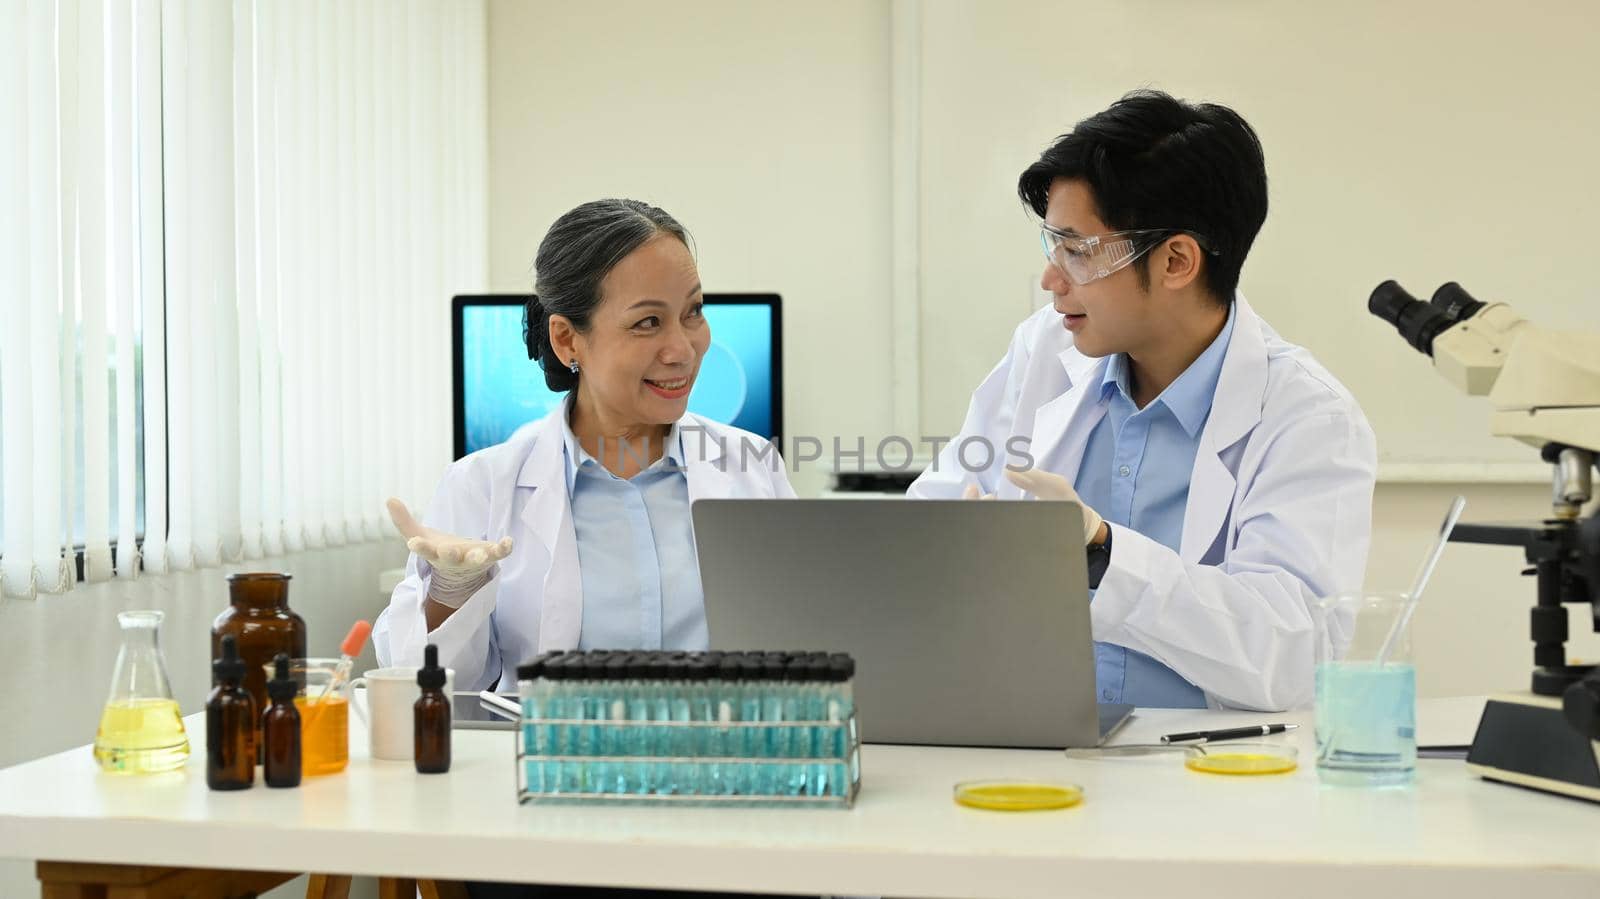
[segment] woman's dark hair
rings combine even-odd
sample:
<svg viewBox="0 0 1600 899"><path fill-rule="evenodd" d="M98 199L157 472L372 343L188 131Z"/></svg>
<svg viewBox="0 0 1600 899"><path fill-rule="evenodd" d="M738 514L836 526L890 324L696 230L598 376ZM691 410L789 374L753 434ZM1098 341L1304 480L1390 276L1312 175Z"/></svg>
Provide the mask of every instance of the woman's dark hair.
<svg viewBox="0 0 1600 899"><path fill-rule="evenodd" d="M689 234L677 220L661 209L639 201L626 199L605 199L584 203L558 218L539 245L535 262L535 292L524 307L524 337L530 358L539 361L550 389L567 392L577 386L579 376L566 368L550 349L549 317L553 314L564 315L581 334L589 330L591 315L600 302L600 284L607 274L626 256L659 234L671 235L689 247Z"/></svg>
<svg viewBox="0 0 1600 899"><path fill-rule="evenodd" d="M1262 148L1256 133L1236 112L1218 104L1191 104L1159 91L1143 90L1127 94L1107 109L1078 123L1071 132L1058 138L1019 178L1020 199L1042 218L1045 214L1049 189L1056 179L1082 179L1089 187L1100 217L1112 230L1169 229L1202 235L1206 250L1205 287L1224 306L1232 302L1245 258L1267 215L1267 180ZM1148 257L1137 266L1142 285L1149 287Z"/></svg>

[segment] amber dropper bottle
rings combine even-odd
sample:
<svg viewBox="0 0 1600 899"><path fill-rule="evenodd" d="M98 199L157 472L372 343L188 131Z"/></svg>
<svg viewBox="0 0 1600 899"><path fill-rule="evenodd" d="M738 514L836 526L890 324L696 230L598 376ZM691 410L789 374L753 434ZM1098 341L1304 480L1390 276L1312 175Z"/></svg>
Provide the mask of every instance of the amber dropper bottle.
<svg viewBox="0 0 1600 899"><path fill-rule="evenodd" d="M447 679L445 670L439 666L437 646L429 643L425 649L425 664L418 672L417 681L421 690L420 696L414 705L414 754L416 771L427 774L448 772L451 761L451 726L452 712L450 699L443 690Z"/></svg>
<svg viewBox="0 0 1600 899"><path fill-rule="evenodd" d="M281 653L275 657L275 672L267 687L270 704L263 716L264 765L263 778L268 787L297 787L302 778L302 737L300 715L293 702L299 687L290 677L288 655Z"/></svg>
<svg viewBox="0 0 1600 899"><path fill-rule="evenodd" d="M234 635L228 634L221 637L221 655L213 664L215 685L206 702L207 785L214 790L235 790L250 788L254 781L256 754L254 745L257 719L255 698L241 686L245 673L245 664L239 655Z"/></svg>

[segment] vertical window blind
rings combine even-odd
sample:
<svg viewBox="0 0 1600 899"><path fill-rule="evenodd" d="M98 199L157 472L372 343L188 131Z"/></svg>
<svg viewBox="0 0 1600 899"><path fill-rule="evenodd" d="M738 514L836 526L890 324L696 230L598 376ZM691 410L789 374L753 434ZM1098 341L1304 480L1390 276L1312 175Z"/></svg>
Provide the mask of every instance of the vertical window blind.
<svg viewBox="0 0 1600 899"><path fill-rule="evenodd" d="M90 581L202 566L379 538L389 533L383 498L425 499L450 453L449 296L482 289L487 271L485 13L479 0L16 0L0 4L0 542L0 596L68 591L80 575Z"/></svg>

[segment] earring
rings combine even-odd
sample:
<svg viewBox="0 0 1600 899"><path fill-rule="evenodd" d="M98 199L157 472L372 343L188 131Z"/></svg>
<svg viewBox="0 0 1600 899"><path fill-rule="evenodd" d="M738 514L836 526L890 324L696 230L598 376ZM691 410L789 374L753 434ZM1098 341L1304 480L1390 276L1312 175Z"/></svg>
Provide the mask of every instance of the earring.
<svg viewBox="0 0 1600 899"><path fill-rule="evenodd" d="M569 368L570 372L575 375L580 372L580 368L579 364L575 359L570 363Z"/></svg>

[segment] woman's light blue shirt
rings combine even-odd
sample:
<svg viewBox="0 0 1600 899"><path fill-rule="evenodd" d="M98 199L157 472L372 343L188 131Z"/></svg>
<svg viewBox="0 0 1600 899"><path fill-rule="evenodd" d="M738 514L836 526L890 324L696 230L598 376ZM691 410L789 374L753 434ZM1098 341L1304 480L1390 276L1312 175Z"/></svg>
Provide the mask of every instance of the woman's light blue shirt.
<svg viewBox="0 0 1600 899"><path fill-rule="evenodd" d="M663 457L630 480L614 476L580 446L568 423L564 423L565 470L578 551L583 597L579 649L636 649L705 650L710 645L695 547L682 440L677 425L668 433Z"/></svg>

